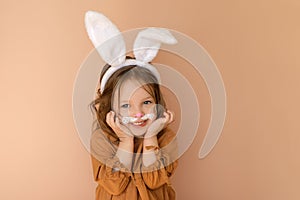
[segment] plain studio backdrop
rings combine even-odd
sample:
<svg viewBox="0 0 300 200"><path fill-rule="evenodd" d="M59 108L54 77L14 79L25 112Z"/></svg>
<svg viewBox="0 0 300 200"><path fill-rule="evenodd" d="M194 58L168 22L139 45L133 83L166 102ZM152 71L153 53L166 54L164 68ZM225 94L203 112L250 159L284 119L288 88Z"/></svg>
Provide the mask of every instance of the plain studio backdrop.
<svg viewBox="0 0 300 200"><path fill-rule="evenodd" d="M72 99L73 85L78 69L93 47L87 36L84 25L84 15L87 10L101 11L117 24L121 31L141 27L155 26L173 29L188 35L198 42L206 49L217 65L223 79L227 95L227 114L222 135L212 152L202 160L198 159L198 152L208 127L210 115L210 98L204 82L200 81L196 84L201 112L200 126L197 136L191 146L180 159L179 166L172 180L179 200L188 199L219 200L299 200L300 170L299 85L300 63L299 59L300 33L299 21L300 17L300 2L295 0L262 0L242 1L228 0L144 1L133 0L129 1L105 0L84 1L80 0L69 1L47 0L42 1L32 0L24 1L0 0L0 56L0 122L0 159L0 199L5 200L27 199L32 200L93 200L96 185L93 180L89 153L84 147L76 131L72 113ZM157 59L164 59L163 53ZM189 68L184 73L189 74Z"/></svg>

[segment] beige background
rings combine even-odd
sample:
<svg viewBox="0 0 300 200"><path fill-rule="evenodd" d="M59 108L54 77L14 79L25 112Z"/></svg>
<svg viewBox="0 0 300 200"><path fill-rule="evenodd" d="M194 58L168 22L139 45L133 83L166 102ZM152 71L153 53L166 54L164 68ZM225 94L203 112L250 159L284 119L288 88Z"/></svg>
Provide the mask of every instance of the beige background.
<svg viewBox="0 0 300 200"><path fill-rule="evenodd" d="M74 126L71 107L73 83L80 65L93 48L84 29L83 19L85 11L90 9L101 11L117 23L121 30L147 26L160 26L174 29L189 35L205 47L218 66L226 86L228 109L226 121L222 135L213 152L203 160L199 160L197 155L209 122L210 107L208 94L204 84L199 82L198 88L203 97L200 103L202 114L199 134L190 148L180 160L180 164L172 181L177 192L179 200L186 199L223 200L296 200L300 199L300 164L299 105L300 99L298 78L300 71L299 51L300 41L299 13L300 3L296 0L261 0L243 1L223 0L199 1L193 0L177 1L141 1L135 0L127 1L105 0L86 1L30 0L24 1L0 0L0 31L0 100L1 141L0 146L0 199L7 200L25 199L36 200L72 200L93 199L95 186L93 181L89 155L81 143Z"/></svg>

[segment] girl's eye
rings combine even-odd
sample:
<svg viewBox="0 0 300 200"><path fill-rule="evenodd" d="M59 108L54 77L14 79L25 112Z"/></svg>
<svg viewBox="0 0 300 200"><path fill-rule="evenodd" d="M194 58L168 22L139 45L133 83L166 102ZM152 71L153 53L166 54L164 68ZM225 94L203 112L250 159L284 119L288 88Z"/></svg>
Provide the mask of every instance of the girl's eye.
<svg viewBox="0 0 300 200"><path fill-rule="evenodd" d="M148 100L143 102L145 103L143 104L146 104L147 105L152 103L152 101Z"/></svg>
<svg viewBox="0 0 300 200"><path fill-rule="evenodd" d="M123 108L129 108L129 104L124 104L120 106Z"/></svg>

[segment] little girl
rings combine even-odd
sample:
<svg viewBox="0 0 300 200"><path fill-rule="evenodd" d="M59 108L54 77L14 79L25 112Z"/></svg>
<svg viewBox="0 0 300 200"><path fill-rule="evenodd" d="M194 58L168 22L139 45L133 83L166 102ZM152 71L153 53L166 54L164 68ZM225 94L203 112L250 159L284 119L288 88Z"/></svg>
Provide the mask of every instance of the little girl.
<svg viewBox="0 0 300 200"><path fill-rule="evenodd" d="M102 58L108 63L104 68L100 76L100 88L97 94L97 98L93 101L91 105L96 114L98 127L93 131L91 139L91 156L94 175L94 179L98 184L96 191L96 199L99 200L117 199L122 200L175 200L175 192L172 187L169 180L173 173L177 165L177 146L174 133L166 127L174 120L173 112L166 110L165 102L162 95L159 84L159 75L156 69L149 62L155 57L158 50L157 45L157 41L168 43L176 41L168 31L161 29L150 29L140 32L135 42L134 54L135 58L127 57L120 58L121 52L116 55L107 55L107 51L115 54L119 48L124 53L120 38L111 39L112 43L103 47L99 52ZM120 33L109 20L99 13L89 11L86 15L86 24L88 33L95 46L99 45L101 32L100 28L104 26L106 35L115 35ZM148 49L144 46L141 50L138 46L143 43L140 36L147 40ZM153 48L152 41L154 41L156 48ZM112 49L108 51L107 47Z"/></svg>

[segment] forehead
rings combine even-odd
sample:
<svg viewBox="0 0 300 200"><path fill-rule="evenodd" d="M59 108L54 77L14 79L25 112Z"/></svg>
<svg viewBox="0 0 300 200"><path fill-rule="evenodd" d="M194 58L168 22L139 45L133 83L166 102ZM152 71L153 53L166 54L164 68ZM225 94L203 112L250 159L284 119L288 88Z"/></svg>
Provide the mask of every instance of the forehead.
<svg viewBox="0 0 300 200"><path fill-rule="evenodd" d="M143 84L135 80L129 79L127 80L125 80L121 85L119 89L120 100L128 100L132 98L144 98L148 96L152 96L144 89Z"/></svg>

